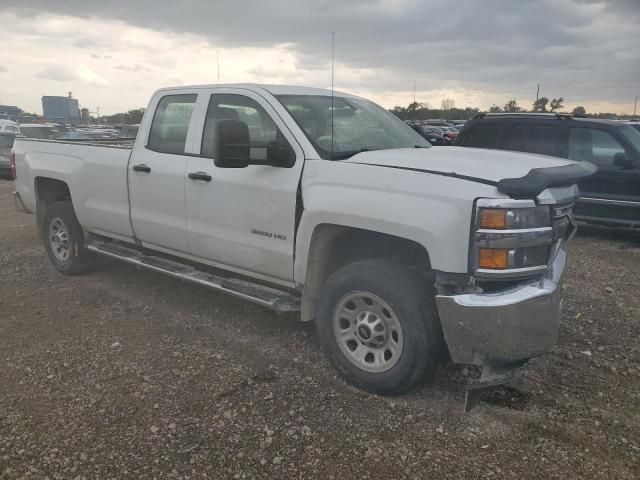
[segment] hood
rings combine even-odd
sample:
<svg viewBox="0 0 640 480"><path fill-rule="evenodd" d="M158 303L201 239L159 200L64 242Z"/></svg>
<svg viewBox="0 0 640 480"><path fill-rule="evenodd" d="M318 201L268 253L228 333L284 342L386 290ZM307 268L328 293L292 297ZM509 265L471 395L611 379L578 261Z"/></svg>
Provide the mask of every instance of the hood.
<svg viewBox="0 0 640 480"><path fill-rule="evenodd" d="M359 153L346 161L352 163L416 171L446 176L493 185L502 193L516 197L531 197L537 195L547 188L574 184L598 171L596 166L586 162L577 162L541 155L506 151L457 147L424 148L383 150Z"/></svg>
<svg viewBox="0 0 640 480"><path fill-rule="evenodd" d="M556 167L576 163L568 160L540 155L498 150L494 150L452 146L448 147L416 148L371 151L357 154L344 161L356 163L420 170L450 174L457 176L474 178L496 183L505 178L516 178L525 176L534 168Z"/></svg>

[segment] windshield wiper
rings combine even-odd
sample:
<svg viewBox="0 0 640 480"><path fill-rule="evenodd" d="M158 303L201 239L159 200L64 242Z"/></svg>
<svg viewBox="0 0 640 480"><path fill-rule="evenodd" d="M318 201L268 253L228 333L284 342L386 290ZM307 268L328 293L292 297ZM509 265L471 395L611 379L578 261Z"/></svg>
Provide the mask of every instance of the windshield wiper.
<svg viewBox="0 0 640 480"><path fill-rule="evenodd" d="M334 152L332 156L333 161L334 160L342 160L347 159L359 153L376 150L378 149L372 149L364 147L358 150L339 152Z"/></svg>

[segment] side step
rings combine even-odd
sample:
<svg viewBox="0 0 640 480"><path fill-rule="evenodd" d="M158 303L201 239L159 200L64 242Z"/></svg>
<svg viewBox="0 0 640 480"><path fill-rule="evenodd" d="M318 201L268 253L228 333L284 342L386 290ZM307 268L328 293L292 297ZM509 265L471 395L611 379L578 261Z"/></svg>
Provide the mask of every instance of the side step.
<svg viewBox="0 0 640 480"><path fill-rule="evenodd" d="M117 244L96 241L88 244L87 249L96 253L121 260L134 265L163 273L184 280L196 283L216 290L221 291L269 308L279 313L286 312L300 312L300 298L287 292L236 278L227 278L198 270L188 265L161 257L146 255L138 250Z"/></svg>

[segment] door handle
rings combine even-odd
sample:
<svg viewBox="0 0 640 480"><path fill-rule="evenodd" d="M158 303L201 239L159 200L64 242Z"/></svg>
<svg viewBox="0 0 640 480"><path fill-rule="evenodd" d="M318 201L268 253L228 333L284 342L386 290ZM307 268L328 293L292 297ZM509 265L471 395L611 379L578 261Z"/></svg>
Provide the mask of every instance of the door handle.
<svg viewBox="0 0 640 480"><path fill-rule="evenodd" d="M208 174L205 172L200 172L192 172L188 174L188 178L194 180L202 180L208 182L212 181L212 177Z"/></svg>
<svg viewBox="0 0 640 480"><path fill-rule="evenodd" d="M140 172L149 173L151 170L151 168L145 164L137 164L139 165L135 165L132 167L133 171Z"/></svg>

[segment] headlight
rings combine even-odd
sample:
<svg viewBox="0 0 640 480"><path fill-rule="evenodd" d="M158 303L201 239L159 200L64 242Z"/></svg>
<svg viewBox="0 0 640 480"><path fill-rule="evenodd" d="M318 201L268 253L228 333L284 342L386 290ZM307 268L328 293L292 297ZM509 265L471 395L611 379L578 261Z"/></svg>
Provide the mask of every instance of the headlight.
<svg viewBox="0 0 640 480"><path fill-rule="evenodd" d="M511 208L497 208L479 207L479 228L488 229L517 229L546 227L551 225L550 218L550 210L548 206L539 206L535 207Z"/></svg>
<svg viewBox="0 0 640 480"><path fill-rule="evenodd" d="M481 199L477 201L471 257L471 269L477 277L505 278L534 275L546 270L554 238L550 207L547 205L537 206L533 200L518 200Z"/></svg>

